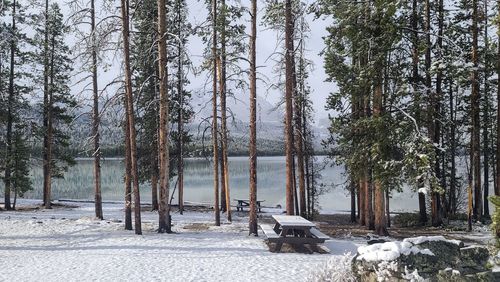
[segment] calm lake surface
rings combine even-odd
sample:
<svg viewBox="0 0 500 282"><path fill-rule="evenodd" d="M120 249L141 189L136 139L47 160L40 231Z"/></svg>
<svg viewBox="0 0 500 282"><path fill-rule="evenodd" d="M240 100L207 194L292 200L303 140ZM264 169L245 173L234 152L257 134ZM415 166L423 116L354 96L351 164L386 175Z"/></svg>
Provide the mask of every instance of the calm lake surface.
<svg viewBox="0 0 500 282"><path fill-rule="evenodd" d="M258 200L264 200L264 206L274 207L279 204L284 208L285 198L285 157L258 157ZM93 200L93 164L92 160L82 159L77 161L77 165L70 168L63 179L54 179L52 199L72 199ZM191 158L185 161L185 201L207 203L213 202L213 187L212 164L205 159ZM327 165L321 173L322 177L320 183L328 190L320 198L320 206L323 212L350 210L350 199L345 188L345 179L343 175L344 169L339 166L333 166ZM124 164L121 159L105 159L102 163L102 195L104 201L124 201L124 186L123 182ZM248 157L229 157L231 199L248 199L249 173L249 164ZM408 190L407 192L395 194L390 203L392 211L411 211L418 209L417 196ZM33 180L34 190L26 194L24 198L42 199L42 168L37 166L32 169L31 176ZM143 183L141 187L141 201L151 203L151 191L149 183ZM323 162L326 158L319 156L318 161ZM177 203L175 197L173 202Z"/></svg>

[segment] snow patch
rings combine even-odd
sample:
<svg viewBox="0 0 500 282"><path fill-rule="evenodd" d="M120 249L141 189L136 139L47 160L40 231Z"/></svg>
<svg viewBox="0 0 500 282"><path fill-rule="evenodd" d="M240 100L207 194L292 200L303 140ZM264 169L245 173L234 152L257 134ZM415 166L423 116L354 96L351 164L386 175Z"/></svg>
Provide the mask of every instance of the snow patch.
<svg viewBox="0 0 500 282"><path fill-rule="evenodd" d="M412 245L417 245L421 244L425 242L436 241L443 241L455 244L459 246L460 246L461 242L462 241L456 240L451 240L447 239L443 236L420 236L418 237L406 238L402 241L404 242L408 242L414 244Z"/></svg>
<svg viewBox="0 0 500 282"><path fill-rule="evenodd" d="M422 254L434 256L434 254L428 249L421 249L415 246L410 242L402 241L404 242L390 242L375 244L367 246L362 246L358 248L358 255L357 260L374 261L392 261L397 259L402 255L409 256L407 255L420 253Z"/></svg>

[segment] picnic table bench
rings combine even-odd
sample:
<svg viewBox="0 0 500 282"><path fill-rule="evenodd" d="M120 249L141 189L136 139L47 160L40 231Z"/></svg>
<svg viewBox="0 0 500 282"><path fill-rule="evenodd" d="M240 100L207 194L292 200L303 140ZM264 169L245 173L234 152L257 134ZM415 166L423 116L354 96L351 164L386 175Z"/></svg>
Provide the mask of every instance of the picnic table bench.
<svg viewBox="0 0 500 282"><path fill-rule="evenodd" d="M243 211L243 208L251 206L250 205L250 201L246 199L233 199L238 202L237 207L236 205L237 211ZM264 200L258 200L256 201L257 205L258 212L261 212L261 202L264 202Z"/></svg>
<svg viewBox="0 0 500 282"><path fill-rule="evenodd" d="M295 245L314 244L323 243L330 238L328 235L324 234L316 228L315 224L307 220L300 216L276 215L271 216L276 222L275 226L263 224L259 225L266 236L268 241L276 244L275 251L279 253L284 242L285 243Z"/></svg>

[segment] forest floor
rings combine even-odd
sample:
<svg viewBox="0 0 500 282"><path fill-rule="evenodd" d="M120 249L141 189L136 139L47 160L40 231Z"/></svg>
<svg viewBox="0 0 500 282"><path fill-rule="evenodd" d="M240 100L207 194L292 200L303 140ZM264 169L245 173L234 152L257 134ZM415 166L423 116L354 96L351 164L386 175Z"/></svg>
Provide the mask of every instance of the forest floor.
<svg viewBox="0 0 500 282"><path fill-rule="evenodd" d="M142 213L143 235L135 235L133 231L124 231L123 216L123 204L104 204L104 220L96 220L93 215L93 203L59 203L52 209L42 209L40 202L23 200L19 203L20 211L0 211L0 281L123 281L127 280L146 281L154 280L177 281L306 281L328 265L339 265L331 261L345 259L345 253L356 253L357 247L366 243L363 239L350 238L329 240L323 245L330 253L298 253L288 249L281 253L271 253L263 237L248 236L247 213L234 213L233 224L224 221L220 227L213 225L213 213L202 207L195 207L188 210L182 215L174 211L172 217L174 234L160 234L156 233L158 214L145 207Z"/></svg>

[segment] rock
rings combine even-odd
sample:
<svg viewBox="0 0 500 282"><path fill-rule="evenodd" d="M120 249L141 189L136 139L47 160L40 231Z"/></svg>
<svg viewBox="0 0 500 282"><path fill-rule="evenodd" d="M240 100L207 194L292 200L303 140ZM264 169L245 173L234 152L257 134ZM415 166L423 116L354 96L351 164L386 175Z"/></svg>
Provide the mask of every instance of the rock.
<svg viewBox="0 0 500 282"><path fill-rule="evenodd" d="M479 272L487 270L486 267L489 257L489 252L486 248L479 246L470 246L460 249L461 259L461 265L464 270L463 272L464 274Z"/></svg>
<svg viewBox="0 0 500 282"><path fill-rule="evenodd" d="M375 244L358 248L358 253L352 261L353 274L361 281L420 281L424 279L432 281L496 281L493 273L486 268L490 254L486 248L479 246L464 247L462 242L455 240L447 240L441 236L423 237L408 238L400 242L375 243Z"/></svg>

